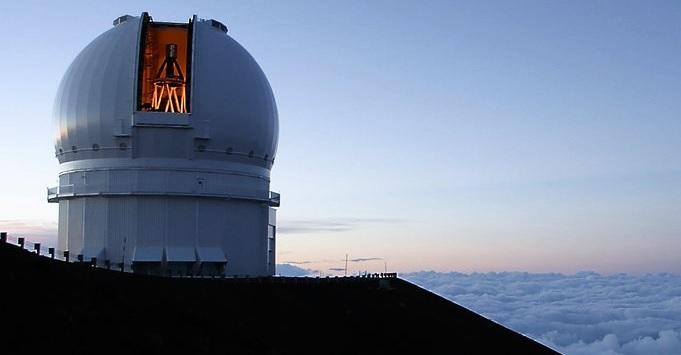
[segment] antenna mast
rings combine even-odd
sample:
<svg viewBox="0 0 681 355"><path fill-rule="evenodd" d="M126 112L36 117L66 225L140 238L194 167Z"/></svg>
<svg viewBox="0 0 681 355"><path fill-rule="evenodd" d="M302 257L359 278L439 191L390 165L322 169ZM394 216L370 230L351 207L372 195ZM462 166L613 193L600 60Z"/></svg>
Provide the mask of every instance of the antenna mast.
<svg viewBox="0 0 681 355"><path fill-rule="evenodd" d="M346 252L345 265L345 269L344 276L347 276L347 269L348 259L348 255Z"/></svg>

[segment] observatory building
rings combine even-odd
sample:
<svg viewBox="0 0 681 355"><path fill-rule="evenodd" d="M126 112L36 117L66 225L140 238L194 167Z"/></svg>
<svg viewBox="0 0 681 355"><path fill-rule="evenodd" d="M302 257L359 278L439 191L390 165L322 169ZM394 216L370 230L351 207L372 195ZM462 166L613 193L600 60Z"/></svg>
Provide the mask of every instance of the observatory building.
<svg viewBox="0 0 681 355"><path fill-rule="evenodd" d="M270 173L276 154L278 135L278 114L272 91L264 73L249 53L227 34L226 26L215 20L203 20L194 16L186 23L155 22L146 12L139 17L123 16L115 20L112 28L95 39L77 56L64 75L56 96L53 113L56 129L55 154L60 163L59 186L48 189L48 201L59 204L58 248L85 259L104 263L129 265L135 272L169 275L220 275L265 276L275 274L276 209L279 205L279 195L270 191Z"/></svg>

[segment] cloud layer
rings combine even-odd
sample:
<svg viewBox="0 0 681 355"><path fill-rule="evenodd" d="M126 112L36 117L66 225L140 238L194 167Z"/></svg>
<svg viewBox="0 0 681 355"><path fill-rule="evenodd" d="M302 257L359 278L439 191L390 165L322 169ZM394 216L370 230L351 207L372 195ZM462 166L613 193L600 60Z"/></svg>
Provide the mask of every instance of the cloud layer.
<svg viewBox="0 0 681 355"><path fill-rule="evenodd" d="M666 274L652 274L637 276L622 274L607 276L591 273L580 273L573 275L551 274L505 273L465 274L453 273L418 272L400 275L423 287L567 354L681 354L681 276Z"/></svg>
<svg viewBox="0 0 681 355"><path fill-rule="evenodd" d="M375 218L326 218L328 219L300 220L281 220L277 227L278 234L299 234L312 233L345 232L365 227L369 225L387 223L395 223L399 221L395 219Z"/></svg>
<svg viewBox="0 0 681 355"><path fill-rule="evenodd" d="M276 264L276 271L277 275L282 276L297 277L308 276L312 275L318 271L315 270L305 269L294 265L286 264Z"/></svg>

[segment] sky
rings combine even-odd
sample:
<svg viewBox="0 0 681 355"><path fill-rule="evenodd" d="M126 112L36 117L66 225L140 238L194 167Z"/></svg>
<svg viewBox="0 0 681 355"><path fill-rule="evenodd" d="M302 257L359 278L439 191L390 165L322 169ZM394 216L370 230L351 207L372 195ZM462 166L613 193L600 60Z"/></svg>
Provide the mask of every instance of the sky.
<svg viewBox="0 0 681 355"><path fill-rule="evenodd" d="M349 273L386 270L405 272L426 270L470 272L515 271L572 273L585 270L607 273L681 272L681 88L681 4L677 1L428 1L294 1L280 2L246 1L182 2L172 1L58 2L0 2L0 34L5 45L1 59L0 104L4 108L0 144L0 228L41 240L54 240L58 206L46 203L46 187L56 185L58 165L53 148L52 104L59 80L76 54L120 16L148 11L156 20L185 22L192 14L225 22L231 36L249 50L267 75L277 100L280 124L279 148L272 174L272 189L283 194L278 214L277 261L330 274L340 274L347 253Z"/></svg>

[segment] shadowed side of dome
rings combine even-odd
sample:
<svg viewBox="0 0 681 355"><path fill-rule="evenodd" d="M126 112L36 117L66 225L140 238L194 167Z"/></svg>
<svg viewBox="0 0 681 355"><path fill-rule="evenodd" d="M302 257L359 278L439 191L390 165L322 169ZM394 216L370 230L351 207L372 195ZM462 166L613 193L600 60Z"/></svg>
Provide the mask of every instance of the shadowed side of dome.
<svg viewBox="0 0 681 355"><path fill-rule="evenodd" d="M270 85L261 68L253 58L240 44L224 33L204 22L197 24L196 51L194 75L195 80L193 105L194 109L193 115L210 121L211 137L210 147L219 150L230 148L235 152L248 153L252 151L255 156L272 159L276 153L278 134L278 120L276 103Z"/></svg>

